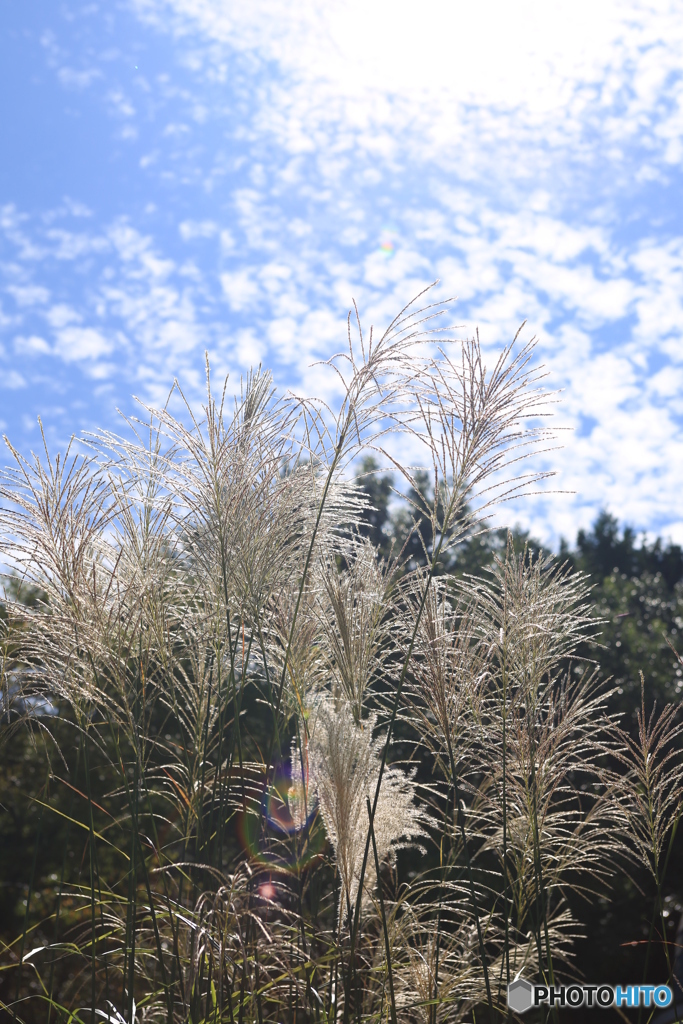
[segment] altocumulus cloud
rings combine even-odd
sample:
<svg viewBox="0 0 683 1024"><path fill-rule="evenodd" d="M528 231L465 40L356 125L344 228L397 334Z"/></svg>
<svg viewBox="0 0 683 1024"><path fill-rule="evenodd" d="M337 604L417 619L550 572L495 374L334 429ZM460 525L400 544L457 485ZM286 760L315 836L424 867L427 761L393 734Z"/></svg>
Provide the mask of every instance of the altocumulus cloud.
<svg viewBox="0 0 683 1024"><path fill-rule="evenodd" d="M468 333L477 327L491 352L526 320L555 386L564 390L557 423L571 429L548 461L560 471L552 485L576 495L543 494L518 506L513 514L550 541L587 523L603 504L635 524L683 538L683 515L678 504L683 458L681 426L683 249L679 204L683 150L683 24L676 4L661 2L468 2L434 0L417 19L414 4L383 0L284 3L280 0L133 0L106 13L71 6L68 19L48 12L32 37L57 114L69 132L74 108L93 136L81 132L78 156L94 162L87 180L61 154L59 195L9 179L0 227L2 288L0 311L5 382L16 381L3 415L16 442L33 443L24 413L45 411L56 437L110 419L131 392L157 402L177 373L193 399L201 394L203 350L209 349L217 371L238 374L260 359L272 365L280 385L308 389L333 388L312 363L342 346L345 310L355 296L367 322L384 323L409 296L437 277L441 294L457 295L452 318Z"/></svg>

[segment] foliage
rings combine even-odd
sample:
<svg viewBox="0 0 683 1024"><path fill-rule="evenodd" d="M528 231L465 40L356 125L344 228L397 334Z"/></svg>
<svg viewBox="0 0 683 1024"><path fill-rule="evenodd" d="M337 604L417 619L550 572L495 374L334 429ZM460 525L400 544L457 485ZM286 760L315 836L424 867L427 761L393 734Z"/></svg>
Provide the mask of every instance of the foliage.
<svg viewBox="0 0 683 1024"><path fill-rule="evenodd" d="M645 676L646 705L649 709L655 700L662 706L666 701L678 700L683 686L683 671L666 640L678 647L679 634L683 626L683 553L678 545L657 540L650 544L645 537L637 544L634 532L627 527L620 533L617 521L605 512L598 516L591 532L578 532L576 552L567 553L572 564L591 575L594 585L593 597L598 615L603 621L600 639L602 647L592 653L599 662L602 677L610 677L616 687L615 706L630 716L633 727L640 705L640 672Z"/></svg>

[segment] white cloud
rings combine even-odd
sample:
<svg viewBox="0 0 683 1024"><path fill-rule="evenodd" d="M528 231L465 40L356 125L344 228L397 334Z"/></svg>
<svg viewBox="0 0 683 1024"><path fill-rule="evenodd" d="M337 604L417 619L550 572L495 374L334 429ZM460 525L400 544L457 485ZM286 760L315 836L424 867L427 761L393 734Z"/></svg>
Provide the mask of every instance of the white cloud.
<svg viewBox="0 0 683 1024"><path fill-rule="evenodd" d="M179 225L179 231L183 241L189 241L198 238L210 238L216 235L219 230L218 226L215 222L208 220L200 221L184 220Z"/></svg>
<svg viewBox="0 0 683 1024"><path fill-rule="evenodd" d="M51 354L51 349L47 342L41 337L34 335L27 337L17 336L14 341L14 348L17 353L22 354L40 355L45 354Z"/></svg>
<svg viewBox="0 0 683 1024"><path fill-rule="evenodd" d="M235 247L235 240L233 234L227 229L223 229L220 234L220 243L222 251L225 253L232 251Z"/></svg>
<svg viewBox="0 0 683 1024"><path fill-rule="evenodd" d="M118 138L124 141L133 141L137 140L139 133L138 128L130 124L125 124L117 133Z"/></svg>
<svg viewBox="0 0 683 1024"><path fill-rule="evenodd" d="M58 303L51 307L46 313L46 318L51 326L56 329L62 328L68 324L76 323L80 322L82 318L80 314L70 306L64 303Z"/></svg>
<svg viewBox="0 0 683 1024"><path fill-rule="evenodd" d="M662 369L651 377L648 382L648 389L655 398L675 399L678 403L683 395L683 369L669 366Z"/></svg>
<svg viewBox="0 0 683 1024"><path fill-rule="evenodd" d="M55 258L62 260L74 260L93 253L105 251L109 245L108 240L100 236L74 232L62 229L53 228L46 232L46 238L56 244L52 251Z"/></svg>
<svg viewBox="0 0 683 1024"><path fill-rule="evenodd" d="M136 111L131 101L119 87L108 91L107 98L111 112L120 118L130 118L136 115Z"/></svg>
<svg viewBox="0 0 683 1024"><path fill-rule="evenodd" d="M16 370L3 371L5 372L0 371L0 386L13 390L26 387L26 379Z"/></svg>
<svg viewBox="0 0 683 1024"><path fill-rule="evenodd" d="M683 362L683 256L683 242L679 239L658 244L654 238L640 244L629 260L640 278L637 301L638 322L633 334L640 344L649 345L653 338L671 338L674 343L666 348L672 359Z"/></svg>
<svg viewBox="0 0 683 1024"><path fill-rule="evenodd" d="M262 363L266 354L266 348L262 340L258 340L253 330L246 329L238 332L230 347L234 354L234 358L241 370L248 370L257 366Z"/></svg>
<svg viewBox="0 0 683 1024"><path fill-rule="evenodd" d="M100 359L95 361L90 362L84 367L88 377L94 380L108 380L116 374L118 368L116 364L112 362L108 362Z"/></svg>
<svg viewBox="0 0 683 1024"><path fill-rule="evenodd" d="M64 327L56 332L56 353L67 362L86 360L96 360L110 352L112 348L111 343L99 332L93 328L71 327Z"/></svg>
<svg viewBox="0 0 683 1024"><path fill-rule="evenodd" d="M102 71L97 68L91 68L79 70L65 66L58 70L58 78L61 84L67 88L80 89L87 89L95 80L103 77Z"/></svg>
<svg viewBox="0 0 683 1024"><path fill-rule="evenodd" d="M183 353L197 353L200 345L202 332L201 328L197 329L190 315L181 319L170 317L159 324L157 329L156 344L162 351L172 352L176 355Z"/></svg>
<svg viewBox="0 0 683 1024"><path fill-rule="evenodd" d="M73 200L69 196L65 196L63 202L66 209L71 216L82 218L91 218L93 215L93 210L83 203Z"/></svg>
<svg viewBox="0 0 683 1024"><path fill-rule="evenodd" d="M220 282L224 293L232 310L237 312L254 307L259 299L260 293L259 285L253 278L253 273L250 269L247 268L232 272L225 272L220 275Z"/></svg>
<svg viewBox="0 0 683 1024"><path fill-rule="evenodd" d="M163 132L163 135L167 137L177 138L181 138L189 133L190 129L188 125L180 123L168 123Z"/></svg>
<svg viewBox="0 0 683 1024"><path fill-rule="evenodd" d="M23 307L28 307L38 305L42 305L49 301L50 295L49 290L42 286L38 285L8 285L6 289L14 298L18 306Z"/></svg>
<svg viewBox="0 0 683 1024"><path fill-rule="evenodd" d="M671 79L680 69L683 46L683 23L674 0L603 0L599 5L587 0L519 0L514 5L501 0L435 0L419 13L409 0L332 0L322 6L314 0L257 0L239 5L227 0L135 0L140 16L186 40L189 32L200 33L206 41L276 62L287 77L286 90L271 89L262 117L291 152L311 150L316 129L329 122L342 123L348 137L336 133L336 150L360 138L367 151L391 160L407 144L429 141L429 156L468 144L472 124L479 123L479 145L496 139L498 149L522 130L539 135L550 145L575 137L600 119L603 135L621 144L649 129L652 140L668 146L680 136L680 116L675 102L660 110L663 91L674 102L681 83ZM411 138L405 139L399 127L411 124ZM377 126L393 126L394 131L377 133Z"/></svg>

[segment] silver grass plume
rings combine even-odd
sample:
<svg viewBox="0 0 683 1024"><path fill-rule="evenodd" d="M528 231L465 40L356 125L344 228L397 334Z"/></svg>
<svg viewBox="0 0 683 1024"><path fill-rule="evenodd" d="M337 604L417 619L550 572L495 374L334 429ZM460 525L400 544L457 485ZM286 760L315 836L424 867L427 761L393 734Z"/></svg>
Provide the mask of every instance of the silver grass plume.
<svg viewBox="0 0 683 1024"><path fill-rule="evenodd" d="M295 746L292 752L292 805L295 814L301 817L301 795L304 785L310 792L308 802L315 793L328 837L333 847L341 884L340 903L340 919L345 916L356 897L368 828L367 798L373 798L380 767L382 738L372 739L377 717L372 716L359 724L347 702L327 697L319 700L312 711L307 724L308 741L304 757L303 775L299 752ZM415 803L416 785L405 772L396 766L386 769L374 820L374 828L379 860L393 862L396 850L426 835L423 825L426 819L423 809ZM365 876L365 891L370 894L376 882L374 865L368 864Z"/></svg>
<svg viewBox="0 0 683 1024"><path fill-rule="evenodd" d="M588 895L612 873L617 848L618 814L601 764L609 748L610 724L605 712L605 694L587 665L570 662L579 644L595 635L596 623L586 602L589 590L585 577L527 550L516 553L510 540L505 560L496 561L489 581L463 583L478 605L479 637L487 652L486 686L480 704L473 765L488 781L477 827L484 847L492 850L500 861L507 917L509 972L513 969L516 943L524 945L529 930L535 927L538 960L551 972L553 957L566 958L575 924L566 909L565 894L570 888Z"/></svg>
<svg viewBox="0 0 683 1024"><path fill-rule="evenodd" d="M267 668L270 677L278 680L285 665L285 653L289 645L281 709L285 722L294 717L304 718L308 713L317 694L325 685L329 677L329 667L325 652L324 636L321 623L320 608L321 597L313 587L307 587L302 591L294 629L291 628L298 595L298 580L294 579L280 589L267 609L264 627Z"/></svg>
<svg viewBox="0 0 683 1024"><path fill-rule="evenodd" d="M455 892L449 898L448 927L439 931L436 927L429 903L425 907L406 903L402 908L403 914L395 921L392 957L396 964L395 970L398 1004L406 1015L406 1019L419 1021L423 1024L448 1024L470 1019L473 1005L484 1001L486 996L478 958L475 930L468 915L462 914L462 906ZM434 1006L435 994L439 1002ZM414 1016L407 1016L411 1008Z"/></svg>
<svg viewBox="0 0 683 1024"><path fill-rule="evenodd" d="M386 619L392 596L394 565L382 562L370 540L357 539L347 555L348 568L339 571L335 562L329 556L324 562L321 573L325 601L321 608L321 628L326 640L334 689L346 700L357 722L361 722L366 691L372 680L382 672L387 652L388 625Z"/></svg>
<svg viewBox="0 0 683 1024"><path fill-rule="evenodd" d="M639 862L647 865L659 888L661 868L668 842L683 812L683 759L681 755L681 737L683 733L683 723L679 718L679 706L667 703L658 714L655 704L648 717L645 707L645 682L641 672L641 706L637 712L637 738L623 730L618 730L621 742L618 758L621 768L615 780L628 843Z"/></svg>
<svg viewBox="0 0 683 1024"><path fill-rule="evenodd" d="M433 753L444 776L450 779L453 767L461 765L466 772L472 746L476 741L479 706L488 671L487 649L477 631L479 619L471 602L455 593L444 578L435 578L427 594L414 643L410 677L405 690L406 715L410 722L418 727L422 740ZM409 579L400 634L402 646L407 647L407 639L412 633L422 591L424 571L418 570Z"/></svg>
<svg viewBox="0 0 683 1024"><path fill-rule="evenodd" d="M512 343L506 347L489 370L484 361L479 336L458 342L448 339L440 343L438 356L429 358L403 382L403 406L395 413L395 429L406 434L406 444L424 452L432 496L427 493L416 471L384 449L380 449L417 497L410 500L417 518L429 517L432 536L442 555L461 541L476 521L481 528L496 505L514 499L554 473L548 472L522 473L520 465L553 436L549 428L528 423L548 416L549 395L540 383L546 374L531 364L535 339L515 350L519 329ZM425 551L429 563L432 552Z"/></svg>

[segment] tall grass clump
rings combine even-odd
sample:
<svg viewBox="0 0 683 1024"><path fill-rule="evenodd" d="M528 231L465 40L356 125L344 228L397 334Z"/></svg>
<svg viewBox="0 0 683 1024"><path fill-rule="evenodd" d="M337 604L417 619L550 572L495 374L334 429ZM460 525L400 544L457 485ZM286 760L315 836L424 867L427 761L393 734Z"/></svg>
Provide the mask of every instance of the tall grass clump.
<svg viewBox="0 0 683 1024"><path fill-rule="evenodd" d="M570 895L595 893L635 843L659 880L667 842L680 813L680 778L671 710L658 722L641 719L639 741L620 739L590 667L573 663L579 645L596 632L585 578L511 544L485 578L451 578L442 571L449 551L485 524L494 507L534 488L542 476L527 460L551 439L544 420L550 403L530 344L512 343L487 365L478 337L458 342L440 328L441 307L412 304L378 337L349 322L347 350L329 361L340 397L336 411L321 401L278 395L267 372L251 372L234 398L214 391L207 364L206 403L197 415L176 382L164 408L144 408L121 436L106 431L83 439L61 455L22 455L7 442L13 464L2 476L2 558L9 572L0 646L3 744L27 729L49 765L39 802L38 852L57 815L64 835L63 868L40 895L41 917L28 885L24 928L3 953L3 1011L16 1021L341 1024L509 1019L505 988L518 974L551 982L571 971L572 946L580 930ZM384 561L359 529L367 499L350 480L353 461L368 451L402 475L417 519L428 519L432 539L417 567L400 550Z"/></svg>

